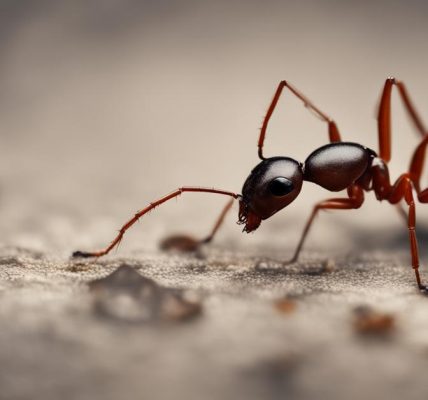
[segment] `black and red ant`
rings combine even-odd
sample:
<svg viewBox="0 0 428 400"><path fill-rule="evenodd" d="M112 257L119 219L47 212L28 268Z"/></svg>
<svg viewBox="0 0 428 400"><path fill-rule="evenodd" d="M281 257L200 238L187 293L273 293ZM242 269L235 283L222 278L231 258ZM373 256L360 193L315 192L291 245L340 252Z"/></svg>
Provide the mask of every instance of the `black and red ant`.
<svg viewBox="0 0 428 400"><path fill-rule="evenodd" d="M332 192L347 190L347 197L330 198L316 204L306 224L295 252L290 262L296 262L313 221L319 211L325 209L357 209L364 203L364 191L374 191L376 198L380 201L385 200L394 205L404 200L408 207L407 219L413 268L415 272L417 284L420 289L427 289L422 283L419 273L419 258L415 226L416 218L415 211L414 190L420 203L428 203L428 189L421 190L420 182L428 137L427 132L410 99L403 83L393 78L387 78L380 100L378 115L379 154L360 144L349 142L342 142L340 133L335 122L320 110L308 99L286 81L281 81L265 116L258 141L258 155L262 161L253 169L243 185L242 195L233 192L201 187L182 187L152 203L138 212L120 229L119 233L108 247L100 251L88 252L75 251L73 257L98 257L107 254L120 242L125 232L146 213L163 203L180 195L185 192L202 192L219 194L232 197L222 212L211 234L199 243L209 242L215 234L235 199L239 201L239 223L244 225L243 231L252 232L258 228L262 220L267 219L294 201L300 192L303 181L312 182ZM265 158L263 154L263 145L269 121L284 88L287 88L323 121L327 123L330 143L319 148L312 152L303 163L288 157L279 157ZM399 176L395 183L391 185L388 166L391 156L391 92L394 84L397 88L401 99L414 124L423 138L414 152L408 171Z"/></svg>

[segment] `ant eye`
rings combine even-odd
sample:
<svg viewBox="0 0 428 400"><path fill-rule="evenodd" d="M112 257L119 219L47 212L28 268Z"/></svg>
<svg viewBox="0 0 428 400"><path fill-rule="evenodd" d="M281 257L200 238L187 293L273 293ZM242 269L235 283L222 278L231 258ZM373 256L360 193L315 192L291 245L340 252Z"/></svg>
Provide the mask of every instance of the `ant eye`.
<svg viewBox="0 0 428 400"><path fill-rule="evenodd" d="M269 192L275 196L283 196L289 194L294 188L292 181L284 177L278 177L274 179L269 183Z"/></svg>

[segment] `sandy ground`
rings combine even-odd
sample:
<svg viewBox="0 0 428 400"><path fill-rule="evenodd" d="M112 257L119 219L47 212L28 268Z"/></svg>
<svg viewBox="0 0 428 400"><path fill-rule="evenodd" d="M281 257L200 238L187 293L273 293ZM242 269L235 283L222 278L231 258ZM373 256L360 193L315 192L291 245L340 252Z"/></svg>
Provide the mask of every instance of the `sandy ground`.
<svg viewBox="0 0 428 400"><path fill-rule="evenodd" d="M230 399L242 398L253 399L306 398L321 399L362 398L415 399L423 397L427 389L425 371L428 366L428 319L426 311L428 298L416 290L404 247L384 252L349 253L326 258L326 253L305 252L303 263L285 267L279 262L290 254L267 244L250 249L234 244L208 247L193 255L167 254L156 251L122 250L112 256L93 262L72 261L59 254L5 245L0 249L0 321L1 399L131 399L136 398L159 399ZM158 310L163 300L138 289L140 277L126 270L123 284L101 282L107 289L101 293L89 287L91 281L107 276L124 264L163 287L184 290L183 296L201 307L200 312L167 313ZM377 313L376 322L362 320L357 327L358 309L368 306Z"/></svg>

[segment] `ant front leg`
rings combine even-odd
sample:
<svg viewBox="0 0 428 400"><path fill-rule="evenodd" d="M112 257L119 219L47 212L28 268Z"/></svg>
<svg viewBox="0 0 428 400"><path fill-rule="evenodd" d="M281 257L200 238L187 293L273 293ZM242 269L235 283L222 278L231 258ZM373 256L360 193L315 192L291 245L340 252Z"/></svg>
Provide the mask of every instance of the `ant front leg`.
<svg viewBox="0 0 428 400"><path fill-rule="evenodd" d="M176 250L186 252L191 252L195 251L203 245L210 243L213 239L215 235L223 223L226 216L231 209L234 201L233 197L232 199L228 201L218 218L209 235L202 239L198 240L190 236L181 234L182 235L175 235L169 236L162 240L160 244L160 248L164 250Z"/></svg>
<svg viewBox="0 0 428 400"><path fill-rule="evenodd" d="M364 200L364 194L363 190L360 186L353 184L348 189L348 194L349 198L334 198L325 200L315 205L302 233L300 240L293 256L291 260L285 264L290 264L298 261L298 258L310 229L315 218L320 210L329 209L340 209L344 210L351 209L358 209L363 204Z"/></svg>
<svg viewBox="0 0 428 400"><path fill-rule="evenodd" d="M182 187L152 203L143 209L139 211L129 220L122 227L117 235L107 247L99 251L87 252L77 251L72 254L73 257L84 257L82 258L99 257L108 254L112 249L120 243L126 231L138 221L144 215L158 206L170 200L179 196L185 192L199 192L219 194L229 196L237 200L240 196L237 194L232 192L209 188L193 187Z"/></svg>
<svg viewBox="0 0 428 400"><path fill-rule="evenodd" d="M222 211L218 218L209 235L200 241L200 243L205 244L210 243L213 239L215 235L223 223L226 216L231 209L234 202L234 201L233 197L225 206Z"/></svg>
<svg viewBox="0 0 428 400"><path fill-rule="evenodd" d="M264 160L263 151L264 140L269 121L275 109L284 88L288 88L291 92L293 94L302 101L307 108L312 111L315 115L328 124L329 142L337 142L341 141L340 133L335 122L329 116L324 113L307 98L286 81L281 81L278 86L267 112L263 122L258 142L258 154L260 159Z"/></svg>

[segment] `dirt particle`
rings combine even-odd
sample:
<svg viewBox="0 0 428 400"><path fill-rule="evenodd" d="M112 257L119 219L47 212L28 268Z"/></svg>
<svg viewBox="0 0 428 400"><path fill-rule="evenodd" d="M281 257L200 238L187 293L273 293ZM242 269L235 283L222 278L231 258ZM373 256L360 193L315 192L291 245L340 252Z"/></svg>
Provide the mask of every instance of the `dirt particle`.
<svg viewBox="0 0 428 400"><path fill-rule="evenodd" d="M280 312L284 314L290 314L294 312L295 312L297 305L295 301L289 298L285 298L278 300L274 303L274 307Z"/></svg>
<svg viewBox="0 0 428 400"><path fill-rule="evenodd" d="M194 252L200 248L201 242L193 237L186 235L172 235L165 238L161 241L159 245L160 249L169 251L190 252Z"/></svg>
<svg viewBox="0 0 428 400"><path fill-rule="evenodd" d="M366 306L360 306L354 309L354 318L353 325L356 332L362 335L379 336L384 336L390 334L394 330L395 326L395 319L393 315L388 313L384 313L376 311L370 307Z"/></svg>

